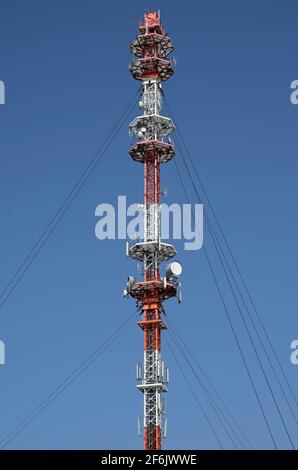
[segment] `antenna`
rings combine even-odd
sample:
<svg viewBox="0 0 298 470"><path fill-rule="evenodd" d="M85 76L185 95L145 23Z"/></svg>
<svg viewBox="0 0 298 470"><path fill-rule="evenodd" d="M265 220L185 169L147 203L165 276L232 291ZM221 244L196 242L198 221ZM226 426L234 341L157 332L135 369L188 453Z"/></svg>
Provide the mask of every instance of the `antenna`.
<svg viewBox="0 0 298 470"><path fill-rule="evenodd" d="M167 385L169 382L169 369L170 368L166 367L166 378L165 381Z"/></svg>
<svg viewBox="0 0 298 470"><path fill-rule="evenodd" d="M140 418L138 415L137 419L138 435L140 437L142 436L141 429Z"/></svg>
<svg viewBox="0 0 298 470"><path fill-rule="evenodd" d="M142 376L142 367L140 363L137 363L136 368L136 378L139 382L141 380Z"/></svg>
<svg viewBox="0 0 298 470"><path fill-rule="evenodd" d="M163 437L166 438L167 436L167 418L165 418L164 423Z"/></svg>

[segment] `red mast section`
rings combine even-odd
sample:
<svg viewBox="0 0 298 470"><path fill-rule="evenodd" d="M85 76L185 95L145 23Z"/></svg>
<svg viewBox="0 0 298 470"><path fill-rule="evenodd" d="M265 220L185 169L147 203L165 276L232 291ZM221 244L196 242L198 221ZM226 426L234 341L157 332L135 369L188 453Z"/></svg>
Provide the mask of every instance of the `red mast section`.
<svg viewBox="0 0 298 470"><path fill-rule="evenodd" d="M142 263L143 271L143 281L137 281L129 275L125 295L130 295L141 304L142 318L138 323L144 334L144 365L137 364L137 378L140 382L137 386L144 395L144 421L143 426L144 450L162 449L162 437L166 435L166 424L164 400L162 394L168 391L166 387L169 377L168 370L161 359L161 333L166 327L163 317L164 310L163 301L174 296L180 298L180 285L177 279L181 273L181 266L177 261L170 263L163 278L160 272L161 263L169 260L177 254L172 244L162 243L160 237L160 165L169 161L176 154L168 135L174 131L174 126L170 118L160 115L162 104L162 83L174 74L173 61L167 57L173 50L173 46L161 23L159 13L150 11L144 14L144 19L139 21L139 33L130 45L135 62L129 67L133 77L142 82L142 98L139 104L144 113L135 118L129 127L134 140L129 152L134 161L142 163L144 167L144 202L143 206L144 222L144 236L143 240L128 247L128 255Z"/></svg>

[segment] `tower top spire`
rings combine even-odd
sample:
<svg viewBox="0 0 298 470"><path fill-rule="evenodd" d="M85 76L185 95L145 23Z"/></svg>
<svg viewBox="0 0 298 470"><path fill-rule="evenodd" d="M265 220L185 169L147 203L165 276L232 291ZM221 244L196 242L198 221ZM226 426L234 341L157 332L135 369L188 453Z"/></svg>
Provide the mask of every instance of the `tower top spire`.
<svg viewBox="0 0 298 470"><path fill-rule="evenodd" d="M152 34L150 33L164 34L164 29L161 23L159 11L148 11L144 13L144 18L139 20L139 30L141 34Z"/></svg>

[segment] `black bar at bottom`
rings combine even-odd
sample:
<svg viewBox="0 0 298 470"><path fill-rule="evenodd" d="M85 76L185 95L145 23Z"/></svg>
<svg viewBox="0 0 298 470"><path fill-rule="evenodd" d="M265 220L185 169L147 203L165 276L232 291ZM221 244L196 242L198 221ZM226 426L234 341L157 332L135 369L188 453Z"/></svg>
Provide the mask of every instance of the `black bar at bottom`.
<svg viewBox="0 0 298 470"><path fill-rule="evenodd" d="M143 467L146 463L148 469L152 465L167 468L174 465L206 467L217 465L221 467L226 465L230 468L234 466L238 468L240 464L250 465L254 464L263 465L267 468L268 464L277 465L284 469L286 465L297 465L298 459L297 451L211 451L187 450L165 451L150 451L92 450L88 451L74 450L21 450L19 451L5 450L0 451L0 467L5 470L12 468L20 463L23 468L42 468L54 465L59 465L59 467L72 468L70 467L86 469L93 468L100 468L104 469L111 465L134 469Z"/></svg>

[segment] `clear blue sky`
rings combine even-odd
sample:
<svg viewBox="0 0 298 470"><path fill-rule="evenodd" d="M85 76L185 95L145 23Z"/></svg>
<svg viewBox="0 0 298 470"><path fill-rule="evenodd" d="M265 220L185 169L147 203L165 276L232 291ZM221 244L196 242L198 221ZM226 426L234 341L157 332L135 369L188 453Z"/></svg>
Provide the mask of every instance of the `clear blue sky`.
<svg viewBox="0 0 298 470"><path fill-rule="evenodd" d="M187 2L65 0L49 2L2 0L0 4L0 79L6 83L6 104L0 107L0 205L1 209L0 286L5 285L37 238L137 88L128 71L129 58L128 45L136 33L136 20L129 20L130 8L160 8L163 20L176 46L177 72L165 85L166 94L227 235L293 387L297 393L298 369L290 364L290 342L298 337L297 306L297 131L298 109L290 103L290 81L297 79L297 2L293 0L232 1L206 0ZM98 241L94 234L96 206L102 202L115 202L118 195L126 194L130 202L142 201L142 168L130 160L127 152L130 142L125 125L107 155L0 313L0 338L6 343L7 365L0 367L0 439L5 435L134 310L134 302L121 297L128 273L135 274L135 265L126 258L124 241ZM135 388L135 362L142 360L142 334L135 325L129 329L104 355L10 444L7 448L135 448L143 446L137 435L136 416L142 414L142 396ZM270 448L271 444L229 328L202 251L186 252L180 249L179 258L183 263L183 304L168 301L167 312L256 447ZM163 355L172 370L168 398L168 431L167 448L216 448L216 443L166 346ZM217 265L217 269L234 319L239 327L241 341L251 365L279 447L288 447L287 441L238 319L237 313ZM172 162L162 170L162 184L170 190L167 202L185 202ZM291 424L291 431L298 446L297 432ZM206 247L211 246L206 233Z"/></svg>

